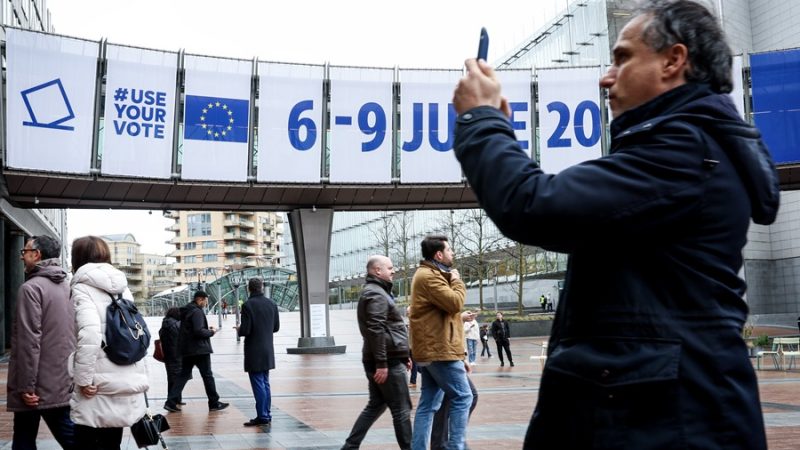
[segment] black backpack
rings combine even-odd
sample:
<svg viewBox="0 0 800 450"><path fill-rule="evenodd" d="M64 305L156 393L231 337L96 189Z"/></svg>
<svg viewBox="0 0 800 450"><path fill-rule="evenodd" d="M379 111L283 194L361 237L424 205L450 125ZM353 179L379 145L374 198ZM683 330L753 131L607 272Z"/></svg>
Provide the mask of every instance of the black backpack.
<svg viewBox="0 0 800 450"><path fill-rule="evenodd" d="M131 365L141 360L146 354L150 343L151 335L143 318L132 301L123 298L121 292L116 298L110 294L112 301L106 311L106 322L105 339L103 343L103 349L111 361L118 365Z"/></svg>

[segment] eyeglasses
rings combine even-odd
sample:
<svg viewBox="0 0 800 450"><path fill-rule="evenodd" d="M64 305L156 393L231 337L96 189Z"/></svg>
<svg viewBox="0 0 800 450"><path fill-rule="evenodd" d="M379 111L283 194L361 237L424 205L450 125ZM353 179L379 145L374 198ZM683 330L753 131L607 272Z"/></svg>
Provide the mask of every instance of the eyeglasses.
<svg viewBox="0 0 800 450"><path fill-rule="evenodd" d="M26 252L33 251L39 251L39 249L21 249L20 252L21 256L24 256Z"/></svg>

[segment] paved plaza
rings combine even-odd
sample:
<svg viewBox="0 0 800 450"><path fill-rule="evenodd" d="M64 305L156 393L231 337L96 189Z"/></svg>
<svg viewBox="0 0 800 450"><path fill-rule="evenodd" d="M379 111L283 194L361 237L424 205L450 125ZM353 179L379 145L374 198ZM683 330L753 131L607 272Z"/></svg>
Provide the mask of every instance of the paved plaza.
<svg viewBox="0 0 800 450"><path fill-rule="evenodd" d="M332 333L338 345L347 345L347 353L338 355L288 355L285 348L296 346L300 331L299 312L281 313L281 330L276 336L276 369L271 372L273 423L271 427L244 428L242 423L255 416L248 376L243 371L243 344L235 341L233 314L223 322L223 331L211 339L215 350L212 363L222 401L231 402L231 407L223 411L209 413L199 372L185 387L183 412L169 413L161 409L166 395L166 375L162 364L148 357L151 384L150 397L152 410L166 414L172 429L164 434L170 449L340 449L356 418L367 401L367 385L360 361L361 339L353 310L330 311ZM479 392L479 403L470 421L468 440L471 449L519 449L537 397L541 368L540 361L529 357L540 355L542 338L512 338L511 347L516 367L500 367L493 348L493 359L480 358L471 376ZM769 446L773 450L797 449L800 445L800 369L776 370L767 359L758 375ZM369 449L397 448L388 410L369 432L362 448ZM12 415L3 408L0 414L0 449L11 449ZM39 449L59 449L43 422L40 429ZM7 362L0 365L1 401L6 403ZM122 449L136 449L135 444L126 429ZM148 318L151 330L157 333L161 318ZM412 391L412 402L416 405L419 389ZM209 323L217 326L217 316L209 316ZM770 330L770 333L791 333L793 330Z"/></svg>

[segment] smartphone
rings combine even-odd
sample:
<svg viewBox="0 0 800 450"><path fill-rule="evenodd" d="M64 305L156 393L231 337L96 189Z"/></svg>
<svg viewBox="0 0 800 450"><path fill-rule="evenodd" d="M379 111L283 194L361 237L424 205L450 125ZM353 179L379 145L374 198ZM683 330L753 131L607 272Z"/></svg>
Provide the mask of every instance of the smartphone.
<svg viewBox="0 0 800 450"><path fill-rule="evenodd" d="M479 43L477 59L481 59L487 61L488 54L489 38L486 28L482 27L481 29Z"/></svg>

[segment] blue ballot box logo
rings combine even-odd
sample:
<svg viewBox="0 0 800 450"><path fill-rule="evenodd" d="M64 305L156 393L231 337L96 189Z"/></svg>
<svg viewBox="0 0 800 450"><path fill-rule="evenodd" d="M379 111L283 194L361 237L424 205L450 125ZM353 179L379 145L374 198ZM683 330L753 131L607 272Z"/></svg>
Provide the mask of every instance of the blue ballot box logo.
<svg viewBox="0 0 800 450"><path fill-rule="evenodd" d="M64 123L74 119L75 115L64 87L60 78L58 78L27 89L20 92L31 121L23 121L23 126L27 126L71 131L75 130L73 126L64 125Z"/></svg>

